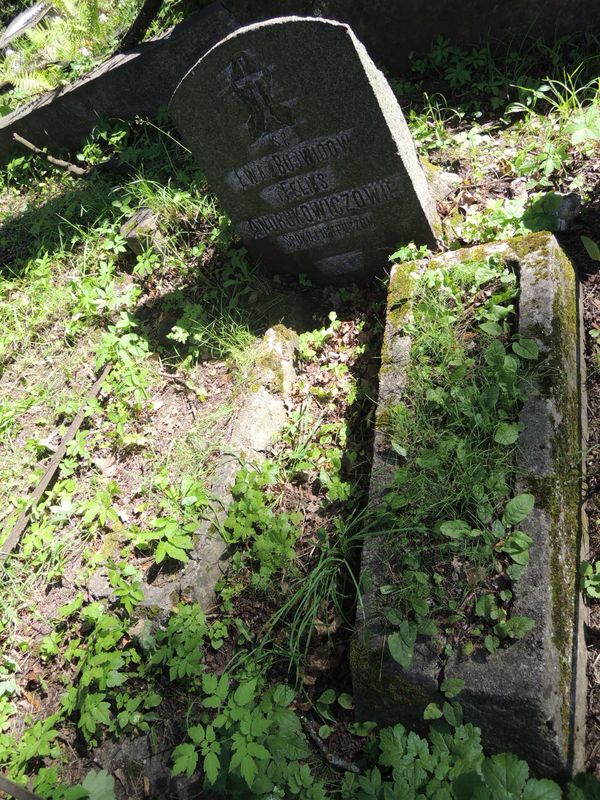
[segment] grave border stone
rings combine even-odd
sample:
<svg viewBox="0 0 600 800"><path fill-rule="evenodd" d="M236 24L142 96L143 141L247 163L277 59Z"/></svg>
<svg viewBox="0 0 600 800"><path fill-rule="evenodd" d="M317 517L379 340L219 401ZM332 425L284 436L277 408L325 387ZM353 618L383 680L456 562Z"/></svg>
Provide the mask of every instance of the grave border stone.
<svg viewBox="0 0 600 800"><path fill-rule="evenodd" d="M517 459L517 492L531 491L536 497L534 512L519 526L534 539L528 568L514 587L513 614L534 617L536 627L524 638L490 655L480 651L469 658L454 653L444 662L430 639L418 638L411 666L404 671L389 655L379 586L388 582L382 572L382 541L376 537L365 542L360 576L370 579L357 616L357 635L352 647L351 660L357 716L388 725L399 721L423 731L423 712L429 702L444 702L439 687L443 679L463 679L466 685L457 698L467 720L481 728L483 745L491 752L511 751L527 761L535 774L561 777L583 768L586 706L586 652L583 628L586 612L579 588L578 567L587 547L586 517L581 504L580 480L586 432L582 389L585 385L584 363L581 356L582 322L577 278L572 265L552 234L545 232L506 241L452 252L431 259L430 265L438 267L499 255L516 266L520 279L518 333L538 343L545 367L535 374L520 416L522 428ZM410 314L411 273L422 267L422 262L397 266L391 276L382 360L370 500L373 505L381 504L397 463L383 428L386 411L401 399L411 344L401 326Z"/></svg>

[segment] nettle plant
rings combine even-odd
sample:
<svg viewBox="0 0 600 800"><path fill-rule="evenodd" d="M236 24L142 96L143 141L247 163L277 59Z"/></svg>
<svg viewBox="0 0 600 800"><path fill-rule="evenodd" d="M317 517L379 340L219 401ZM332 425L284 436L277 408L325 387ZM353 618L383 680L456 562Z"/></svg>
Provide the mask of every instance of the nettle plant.
<svg viewBox="0 0 600 800"><path fill-rule="evenodd" d="M512 586L528 564L532 538L518 527L534 508L534 495L514 492L514 457L519 431L518 415L527 383L527 374L540 356L535 341L515 335L512 323L517 295L516 275L498 257L482 262L465 263L445 269L425 269L417 280L412 321L405 326L412 340L406 387L401 403L388 410L384 422L399 460L393 483L385 497L386 508L379 522L388 533L395 555L391 567L395 580L380 588L390 601L385 615L395 630L388 639L392 654L404 668L410 663L417 634L435 636L449 652L459 645L467 655L480 645L492 652L507 640L524 637L534 624L530 618L511 615Z"/></svg>

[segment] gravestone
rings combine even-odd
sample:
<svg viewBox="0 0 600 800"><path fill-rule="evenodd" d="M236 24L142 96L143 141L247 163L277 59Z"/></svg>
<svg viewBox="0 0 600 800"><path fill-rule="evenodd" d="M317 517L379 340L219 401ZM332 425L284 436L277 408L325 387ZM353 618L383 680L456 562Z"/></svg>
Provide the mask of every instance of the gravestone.
<svg viewBox="0 0 600 800"><path fill-rule="evenodd" d="M276 272L306 273L321 280L341 283L364 278L384 269L389 253L401 243L412 241L435 248L438 224L435 208L404 117L387 81L347 25L327 20L286 16L245 27L228 36L202 57L179 84L169 108L179 130L251 253Z"/></svg>

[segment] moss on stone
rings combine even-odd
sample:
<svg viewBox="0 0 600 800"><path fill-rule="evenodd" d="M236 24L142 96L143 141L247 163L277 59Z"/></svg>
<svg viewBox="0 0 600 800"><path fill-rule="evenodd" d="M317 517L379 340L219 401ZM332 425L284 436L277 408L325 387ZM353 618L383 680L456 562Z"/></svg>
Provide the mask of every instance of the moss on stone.
<svg viewBox="0 0 600 800"><path fill-rule="evenodd" d="M527 266L537 280L552 280L556 288L553 304L552 329L550 333L539 328L527 330L527 334L538 339L545 354L537 384L542 394L555 408L552 444L552 473L546 476L526 475L526 481L536 499L536 507L546 513L549 519L549 547L551 594L552 640L558 654L560 674L561 715L565 740L568 741L570 726L575 603L578 596L579 541L580 533L580 494L579 483L581 456L580 403L577 378L568 374L568 366L578 369L572 358L577 351L578 327L575 274L570 261L547 231L510 242L519 257L527 260ZM547 264L558 260L559 275L548 274Z"/></svg>

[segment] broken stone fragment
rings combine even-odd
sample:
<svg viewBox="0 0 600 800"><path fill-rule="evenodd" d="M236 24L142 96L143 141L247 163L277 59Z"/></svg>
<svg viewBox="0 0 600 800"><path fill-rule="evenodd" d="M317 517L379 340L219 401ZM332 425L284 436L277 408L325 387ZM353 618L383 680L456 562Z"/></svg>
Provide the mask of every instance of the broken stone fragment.
<svg viewBox="0 0 600 800"><path fill-rule="evenodd" d="M162 255L165 251L165 241L158 225L158 215L149 208L141 207L120 227L120 233L123 237L130 251L139 256L149 249L157 255Z"/></svg>

